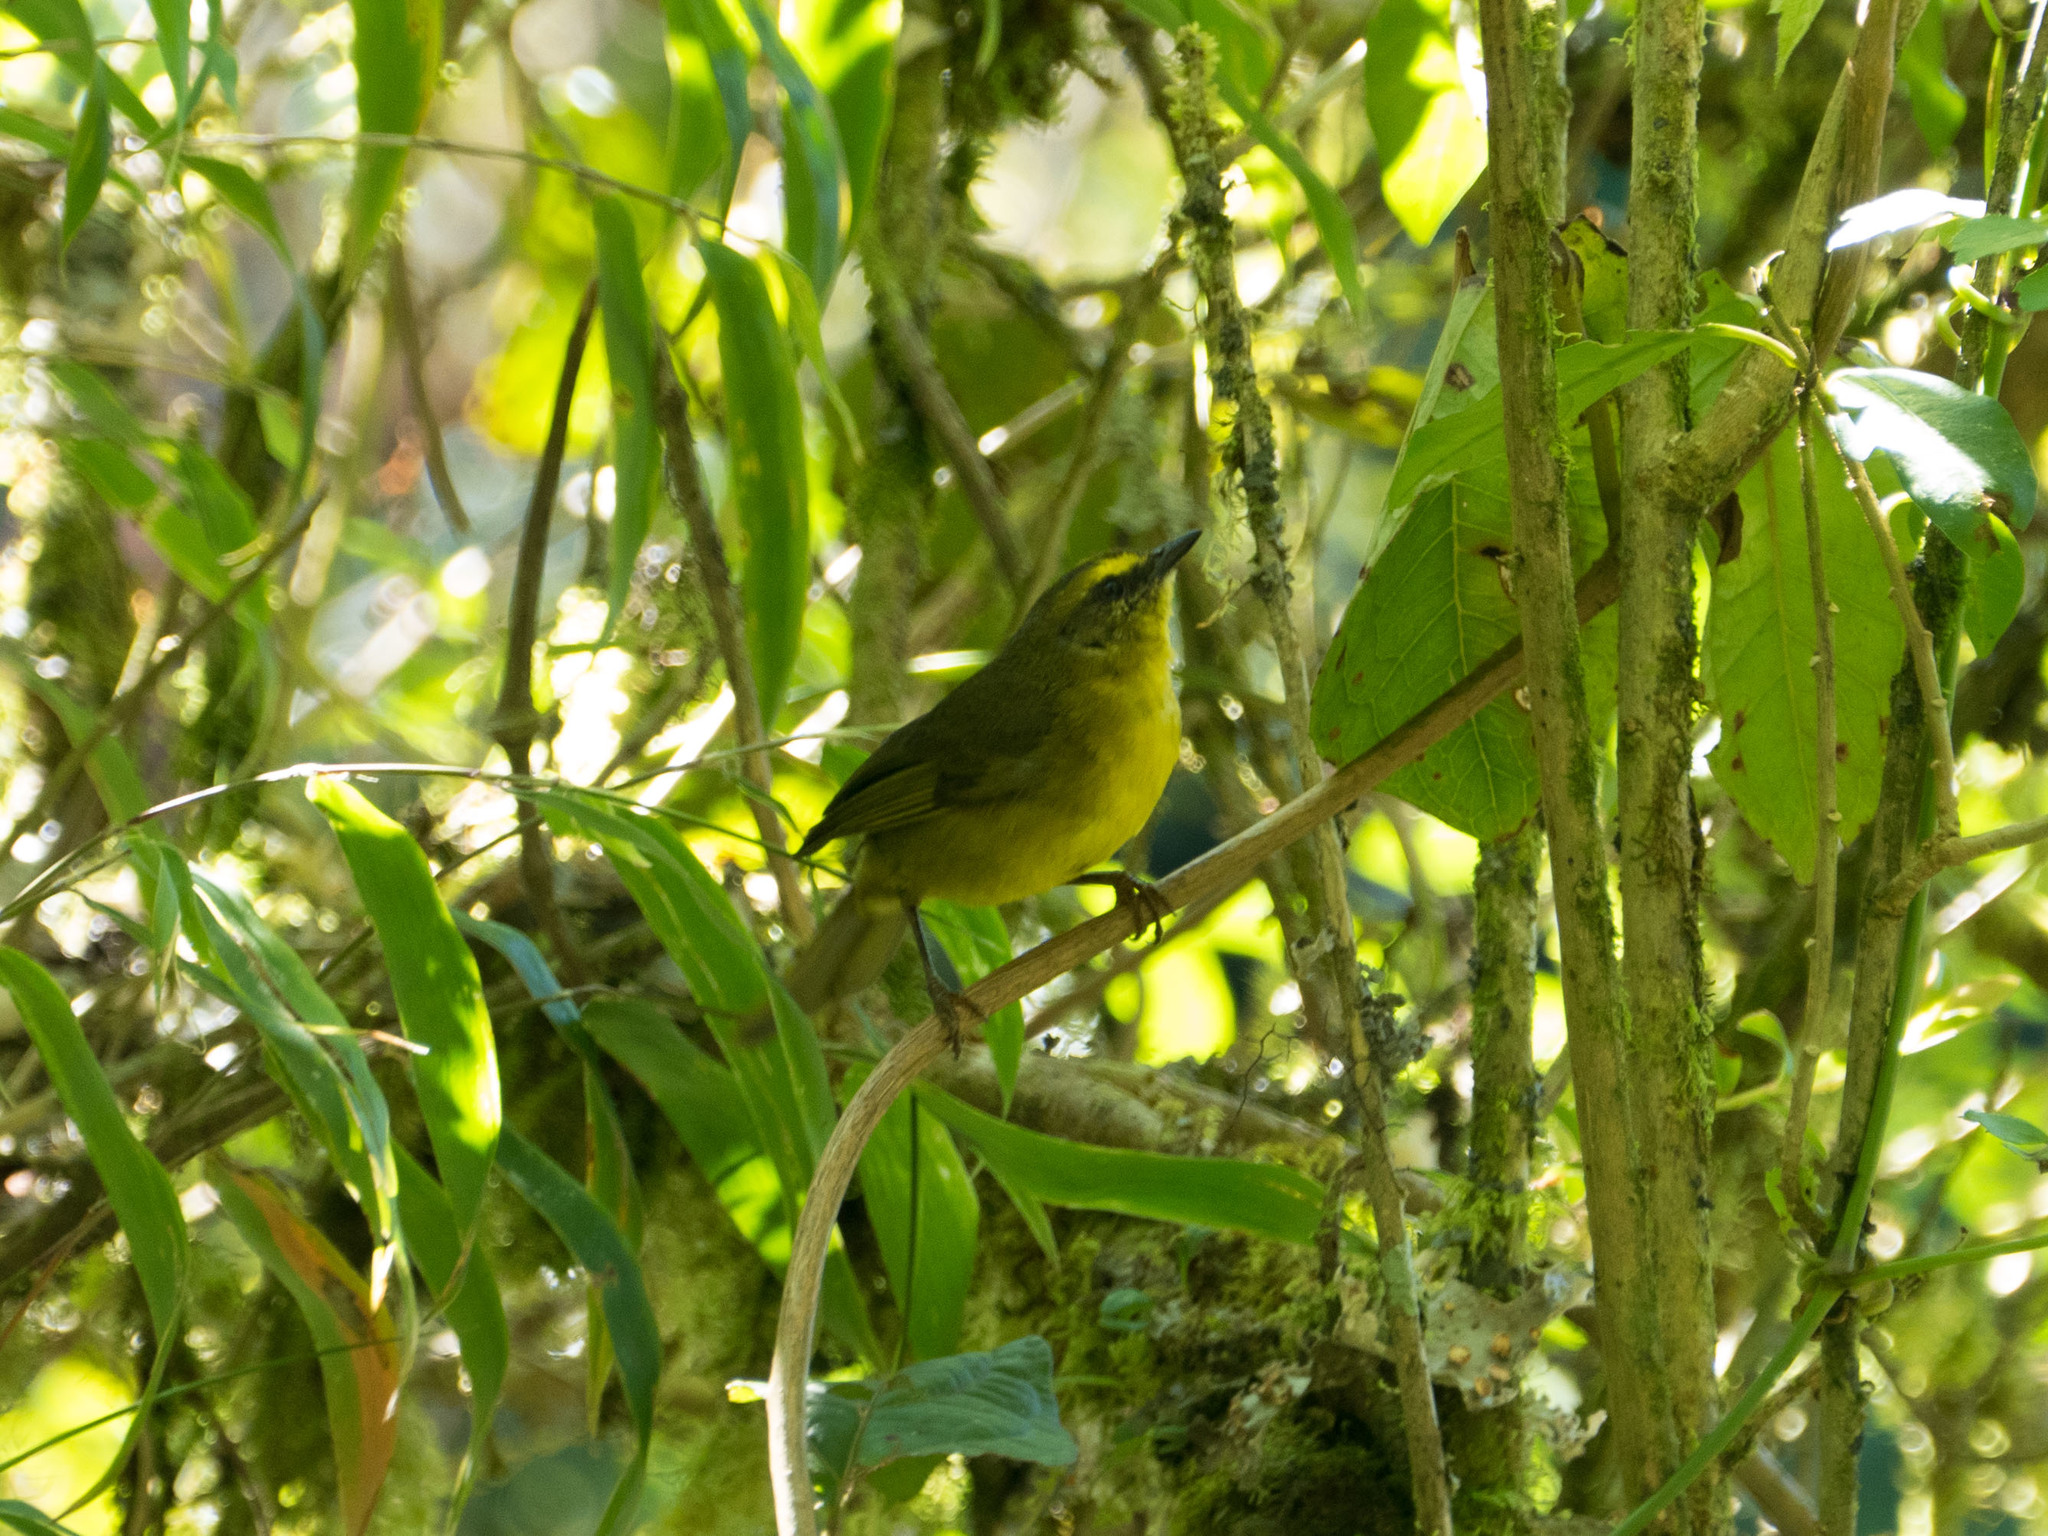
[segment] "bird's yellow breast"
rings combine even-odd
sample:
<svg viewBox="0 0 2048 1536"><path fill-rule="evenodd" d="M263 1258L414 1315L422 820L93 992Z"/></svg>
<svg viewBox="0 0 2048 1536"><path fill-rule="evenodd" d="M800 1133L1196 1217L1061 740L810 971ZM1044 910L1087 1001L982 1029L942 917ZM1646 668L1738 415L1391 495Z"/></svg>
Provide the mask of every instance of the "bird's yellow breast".
<svg viewBox="0 0 2048 1536"><path fill-rule="evenodd" d="M975 905L998 905L1047 891L1109 858L1142 829L1165 788L1180 749L1180 711L1171 682L1170 653L1162 623L1158 636L1119 650L1114 660L1075 678L1060 690L1048 729L1023 760L1012 791L986 801L941 810L914 825L871 835L861 856L857 882L867 890L920 901L935 898Z"/></svg>

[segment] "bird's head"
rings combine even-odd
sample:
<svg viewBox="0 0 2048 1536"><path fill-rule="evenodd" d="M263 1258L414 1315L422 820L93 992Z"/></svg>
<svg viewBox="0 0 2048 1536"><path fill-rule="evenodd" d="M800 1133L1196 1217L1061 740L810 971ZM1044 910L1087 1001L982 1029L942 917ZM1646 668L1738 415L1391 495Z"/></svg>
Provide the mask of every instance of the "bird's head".
<svg viewBox="0 0 2048 1536"><path fill-rule="evenodd" d="M1190 531L1148 552L1112 551L1090 558L1061 577L1034 605L1020 629L1052 634L1062 643L1084 651L1108 654L1136 644L1164 644L1171 603L1170 572L1200 536Z"/></svg>

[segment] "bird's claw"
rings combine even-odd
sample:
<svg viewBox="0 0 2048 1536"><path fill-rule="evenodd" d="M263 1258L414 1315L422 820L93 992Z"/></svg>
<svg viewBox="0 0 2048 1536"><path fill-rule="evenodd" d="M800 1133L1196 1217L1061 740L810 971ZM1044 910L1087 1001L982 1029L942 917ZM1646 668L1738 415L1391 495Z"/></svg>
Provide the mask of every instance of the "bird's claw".
<svg viewBox="0 0 2048 1536"><path fill-rule="evenodd" d="M1124 872L1112 872L1103 882L1116 891L1118 908L1134 912L1133 938L1141 937L1148 926L1151 931L1151 942L1157 943L1162 935L1163 921L1174 912L1174 907L1156 885Z"/></svg>
<svg viewBox="0 0 2048 1536"><path fill-rule="evenodd" d="M960 1057L965 1039L963 1014L977 1025L985 1025L988 1017L965 992L955 991L942 985L929 985L927 990L936 1016L944 1028L948 1043L956 1060Z"/></svg>

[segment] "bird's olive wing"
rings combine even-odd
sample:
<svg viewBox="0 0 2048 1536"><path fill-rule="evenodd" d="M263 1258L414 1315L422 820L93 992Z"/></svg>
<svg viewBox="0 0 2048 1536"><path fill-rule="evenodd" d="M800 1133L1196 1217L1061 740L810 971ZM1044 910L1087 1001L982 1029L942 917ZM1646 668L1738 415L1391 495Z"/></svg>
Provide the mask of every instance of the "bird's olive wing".
<svg viewBox="0 0 2048 1536"><path fill-rule="evenodd" d="M846 783L805 837L800 853L807 857L836 839L872 833L915 821L934 810L938 769L934 762L913 760L882 764L880 751Z"/></svg>

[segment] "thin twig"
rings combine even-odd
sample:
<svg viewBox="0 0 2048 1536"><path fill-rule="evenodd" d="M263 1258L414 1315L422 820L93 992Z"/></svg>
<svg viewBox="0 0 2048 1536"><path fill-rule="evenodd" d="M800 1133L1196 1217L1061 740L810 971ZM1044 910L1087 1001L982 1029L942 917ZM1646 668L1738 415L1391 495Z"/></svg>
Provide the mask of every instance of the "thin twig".
<svg viewBox="0 0 2048 1536"><path fill-rule="evenodd" d="M470 533L472 525L449 473L439 421L432 408L425 382L424 355L408 265L405 259L403 242L394 241L391 247L389 281L392 319L422 441L422 450L429 481L450 526L459 534Z"/></svg>
<svg viewBox="0 0 2048 1536"><path fill-rule="evenodd" d="M670 499L682 514L734 698L733 725L741 743L759 743L765 738L763 711L745 638L744 618L716 522L699 474L687 406L669 347L658 346L656 419L663 446L663 465ZM799 944L808 940L814 929L813 915L797 868L788 855L785 831L773 803L773 765L767 748L746 751L740 760L742 774L758 793L746 796L777 886L784 921Z"/></svg>
<svg viewBox="0 0 2048 1536"><path fill-rule="evenodd" d="M1914 603L1911 585L1880 503L1864 465L1845 451L1832 419L1838 410L1824 383L1815 380L1813 387L1823 427L1833 448L1848 470L1849 484L1886 567L1892 598L1900 616L1924 711L1933 763L1938 835L1954 836L1959 828L1956 794L1956 768L1946 705L1931 636Z"/></svg>
<svg viewBox="0 0 2048 1536"><path fill-rule="evenodd" d="M1801 402L1799 449L1801 490L1815 627L1815 795L1816 815L1813 930L1809 945L1807 987L1800 1037L1800 1055L1781 1147L1781 1194L1802 1228L1818 1241L1825 1236L1825 1224L1806 1198L1803 1175L1806 1126L1813 1082L1832 987L1840 821L1837 805L1834 606L1829 596L1821 531L1815 446L1818 430L1815 405L1810 396Z"/></svg>
<svg viewBox="0 0 2048 1536"><path fill-rule="evenodd" d="M565 453L573 397L597 302L597 286L594 279L586 288L569 331L547 435L535 475L516 562L510 602L505 667L492 731L514 775L529 774L537 720L533 696L533 653L538 631L538 613L551 519ZM565 975L573 986L590 980L578 947L556 900L553 854L537 810L530 801L521 803L520 868L526 893L555 947Z"/></svg>
<svg viewBox="0 0 2048 1536"><path fill-rule="evenodd" d="M877 299L884 341L920 414L936 436L964 496L989 541L1001 574L1013 593L1022 598L1030 576L1015 537L995 473L944 378L914 315L879 233L872 227L862 245L863 270Z"/></svg>
<svg viewBox="0 0 2048 1536"><path fill-rule="evenodd" d="M803 1399L814 1339L824 1260L840 1209L865 1144L892 1103L926 1068L952 1048L953 1036L929 1016L888 1051L842 1112L820 1157L795 1231L783 1292L767 1401L773 1499L780 1536L816 1536L806 1450ZM1459 683L1368 751L1270 815L1165 878L1157 887L1170 912L1236 889L1279 852L1415 761L1522 678L1523 660L1520 638L1508 642ZM1142 930L1146 923L1131 910L1120 906L1049 939L982 978L966 992L969 1018L987 1018ZM1577 605L1581 624L1613 603L1618 579L1612 557L1602 557L1578 584Z"/></svg>

